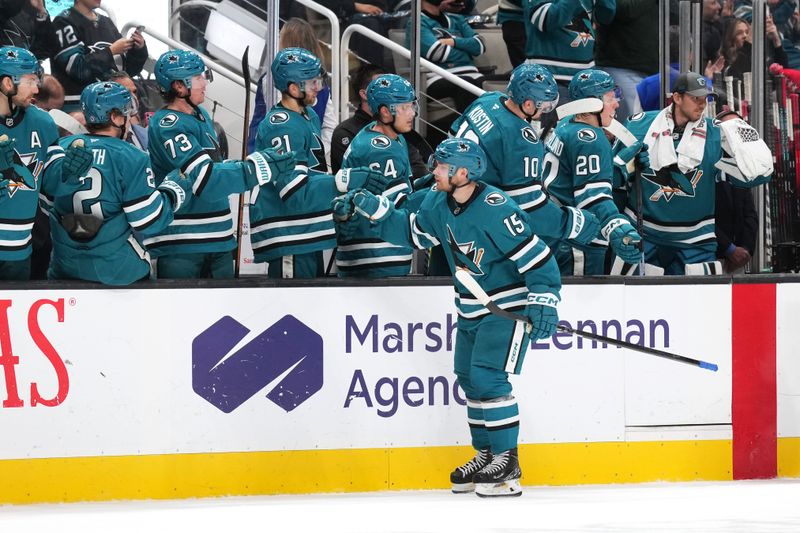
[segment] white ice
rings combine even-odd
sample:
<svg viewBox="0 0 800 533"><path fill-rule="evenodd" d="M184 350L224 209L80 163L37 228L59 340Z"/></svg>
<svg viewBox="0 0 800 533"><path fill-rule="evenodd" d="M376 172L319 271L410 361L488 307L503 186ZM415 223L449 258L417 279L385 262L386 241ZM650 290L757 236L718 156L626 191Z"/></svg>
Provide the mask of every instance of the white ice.
<svg viewBox="0 0 800 533"><path fill-rule="evenodd" d="M524 487L524 494L518 498L479 499L474 495L455 495L445 491L416 491L296 496L239 497L189 500L88 503L50 505L0 506L0 533L44 532L75 533L245 532L396 533L464 533L468 532L519 533L534 531L615 533L640 532L744 532L749 533L800 532L800 480L783 480L548 487Z"/></svg>

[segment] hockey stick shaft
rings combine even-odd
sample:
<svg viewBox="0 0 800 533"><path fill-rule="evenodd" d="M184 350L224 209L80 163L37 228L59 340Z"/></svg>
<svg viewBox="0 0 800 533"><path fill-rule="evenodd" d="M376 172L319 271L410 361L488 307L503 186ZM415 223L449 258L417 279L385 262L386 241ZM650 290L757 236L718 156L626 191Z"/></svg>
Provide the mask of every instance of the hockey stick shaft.
<svg viewBox="0 0 800 533"><path fill-rule="evenodd" d="M560 324L556 327L560 331L577 335L582 337L625 348L641 353L652 355L695 366L715 372L719 369L715 364L656 349L643 346L581 330L577 330ZM529 333L532 326L529 319L522 315L501 309L482 288L469 272L464 269L456 269L455 278L493 314L512 320L523 322L527 324Z"/></svg>
<svg viewBox="0 0 800 533"><path fill-rule="evenodd" d="M241 60L242 64L242 70L244 81L245 95L243 125L241 160L244 161L247 156L247 150L249 127L250 103L250 91L251 79L249 67L249 46L247 46L244 52ZM245 194L244 192L239 195L238 204L238 211L236 241L237 245L234 277L239 279L242 256L242 242L244 221L243 223Z"/></svg>

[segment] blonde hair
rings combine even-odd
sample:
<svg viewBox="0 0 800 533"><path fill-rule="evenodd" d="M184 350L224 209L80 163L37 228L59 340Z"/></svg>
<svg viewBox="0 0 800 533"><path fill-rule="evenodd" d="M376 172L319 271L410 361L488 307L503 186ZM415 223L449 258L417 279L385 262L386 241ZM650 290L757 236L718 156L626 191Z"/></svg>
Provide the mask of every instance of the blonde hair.
<svg viewBox="0 0 800 533"><path fill-rule="evenodd" d="M297 47L306 49L317 57L323 59L323 53L322 48L314 30L310 23L302 19L296 18L290 18L284 25L280 31L279 36L279 46L281 49L291 47Z"/></svg>

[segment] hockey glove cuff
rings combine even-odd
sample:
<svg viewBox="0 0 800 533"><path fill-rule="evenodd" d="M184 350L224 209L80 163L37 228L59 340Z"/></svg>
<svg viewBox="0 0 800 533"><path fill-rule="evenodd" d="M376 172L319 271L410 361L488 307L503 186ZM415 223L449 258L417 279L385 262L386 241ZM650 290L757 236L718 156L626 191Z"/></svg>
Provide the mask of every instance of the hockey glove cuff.
<svg viewBox="0 0 800 533"><path fill-rule="evenodd" d="M353 198L355 209L357 213L367 218L372 222L379 222L389 217L394 210L394 205L386 198L382 196L378 196L368 191L361 190L356 192Z"/></svg>
<svg viewBox="0 0 800 533"><path fill-rule="evenodd" d="M185 202L187 194L191 195L192 186L191 181L182 174L179 169L175 169L168 174L162 182L158 185L157 189L168 197L172 204L174 213L179 211Z"/></svg>
<svg viewBox="0 0 800 533"><path fill-rule="evenodd" d="M588 211L566 206L564 209L567 215L567 219L566 230L563 236L564 239L570 240L577 244L584 245L588 244L597 237L600 226L600 222L594 214Z"/></svg>
<svg viewBox="0 0 800 533"><path fill-rule="evenodd" d="M274 179L278 180L282 177L293 172L295 167L296 161L293 152L279 154L275 150L268 149L249 154L246 158L247 164L245 165L246 175L246 188L251 189L257 185L262 186L268 183Z"/></svg>
<svg viewBox="0 0 800 533"><path fill-rule="evenodd" d="M360 189L365 189L374 194L380 194L384 192L390 180L379 171L375 171L365 167L357 168L343 168L338 171L334 177L337 190L341 193L345 193L351 190Z"/></svg>

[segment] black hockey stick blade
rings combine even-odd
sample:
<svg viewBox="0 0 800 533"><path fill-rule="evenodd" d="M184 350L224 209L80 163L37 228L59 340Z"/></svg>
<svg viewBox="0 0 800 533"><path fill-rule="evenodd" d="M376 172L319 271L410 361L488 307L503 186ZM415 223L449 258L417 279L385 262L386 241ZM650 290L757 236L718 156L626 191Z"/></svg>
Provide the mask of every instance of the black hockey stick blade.
<svg viewBox="0 0 800 533"><path fill-rule="evenodd" d="M676 354L643 346L581 330L573 329L559 324L556 328L560 331L570 333L601 342L629 349L638 352L656 356L695 366L715 372L719 369L716 364L690 358ZM455 275L456 279L492 313L508 319L524 322L528 325L528 333L532 327L528 317L501 309L482 288L470 273L465 269L456 269Z"/></svg>

